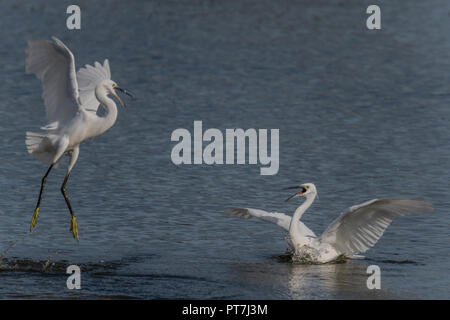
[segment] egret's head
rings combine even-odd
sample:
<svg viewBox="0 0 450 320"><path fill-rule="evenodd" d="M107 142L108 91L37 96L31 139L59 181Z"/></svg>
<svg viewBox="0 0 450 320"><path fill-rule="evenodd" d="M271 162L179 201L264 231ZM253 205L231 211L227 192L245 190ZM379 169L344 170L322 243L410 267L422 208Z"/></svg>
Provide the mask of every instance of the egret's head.
<svg viewBox="0 0 450 320"><path fill-rule="evenodd" d="M126 107L126 106L121 99L117 94L115 90L117 90L131 97L133 97L133 95L128 91L119 87L114 81L110 80L105 80L103 83L104 86L107 92L117 99L120 104L124 107Z"/></svg>
<svg viewBox="0 0 450 320"><path fill-rule="evenodd" d="M314 184L312 183L306 183L299 186L291 187L285 189L298 189L300 190L285 200L288 201L293 198L301 196L305 196L305 197L310 194L317 194L316 188Z"/></svg>

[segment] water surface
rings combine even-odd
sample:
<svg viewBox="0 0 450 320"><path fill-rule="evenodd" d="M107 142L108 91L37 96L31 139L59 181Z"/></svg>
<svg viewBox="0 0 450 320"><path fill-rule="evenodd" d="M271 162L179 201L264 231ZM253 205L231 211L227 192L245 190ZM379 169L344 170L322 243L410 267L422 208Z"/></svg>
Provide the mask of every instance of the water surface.
<svg viewBox="0 0 450 320"><path fill-rule="evenodd" d="M65 28L66 3L54 0L43 1L3 0L0 15L1 58L0 123L0 247L0 298L58 298L332 299L411 299L450 298L449 213L449 144L450 4L446 1L382 2L382 31L368 31L365 26L367 1L125 1L78 1L82 11L82 30L70 31ZM133 92L139 99L128 102L128 109L120 109L117 123L110 131L81 145L80 156L66 188L78 218L80 242L74 241L69 231L70 216L59 190L66 170L54 170L49 177L36 229L30 235L28 228L46 167L27 154L24 142L25 130L37 130L46 123L39 80L24 73L26 40L47 39L54 35L63 40L73 52L78 66L109 58L114 81ZM285 231L267 223L229 217L223 213L229 207L246 206L292 214L299 202L284 203L288 195L282 188L306 182L315 182L320 196L302 220L319 235L343 209L376 197L422 197L432 202L436 210L432 215L406 217L395 220L375 247L366 253L366 259L318 266L291 264L280 258L286 250ZM203 120L203 128L276 128L280 129L280 170L276 176L260 176L258 165L174 166L170 160L172 131L180 127L193 131L193 120ZM72 263L82 267L82 290L67 290L65 269ZM382 290L368 290L366 268L373 263L381 267Z"/></svg>

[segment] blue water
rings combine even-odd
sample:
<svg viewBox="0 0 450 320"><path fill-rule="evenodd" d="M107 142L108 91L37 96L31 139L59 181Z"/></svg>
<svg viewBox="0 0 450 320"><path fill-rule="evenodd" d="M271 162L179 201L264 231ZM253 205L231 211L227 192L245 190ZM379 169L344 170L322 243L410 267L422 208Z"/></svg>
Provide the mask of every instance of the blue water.
<svg viewBox="0 0 450 320"><path fill-rule="evenodd" d="M367 1L126 1L77 1L82 10L82 29L70 32L65 25L67 3L54 0L43 1L3 0L0 13L0 84L0 298L98 298L303 299L450 299L449 203L450 117L450 3L446 1L379 2L382 12L382 29L374 32L365 28ZM63 40L74 53L78 67L109 58L114 81L135 93L137 100L126 100L129 108L120 110L116 125L102 136L85 142L66 189L78 218L80 241L76 242L69 231L70 216L59 190L66 170L57 168L49 176L36 229L30 234L28 229L46 166L27 154L24 142L25 131L35 131L46 122L39 80L24 73L26 40L50 38L53 34ZM394 221L374 248L366 252L366 259L319 266L293 264L282 258L286 248L285 231L261 221L235 219L224 214L225 208L248 206L291 214L299 203L282 201L290 195L282 188L314 181L320 196L302 220L319 235L343 209L376 197L422 197L432 202L436 211L430 215L403 217ZM169 140L173 130L184 127L192 132L194 120L203 120L203 128L258 128L280 128L280 169L276 176L260 176L258 165L173 165L170 155L174 143ZM73 263L82 267L81 290L66 289L66 268ZM381 268L381 290L367 290L367 266L375 264Z"/></svg>

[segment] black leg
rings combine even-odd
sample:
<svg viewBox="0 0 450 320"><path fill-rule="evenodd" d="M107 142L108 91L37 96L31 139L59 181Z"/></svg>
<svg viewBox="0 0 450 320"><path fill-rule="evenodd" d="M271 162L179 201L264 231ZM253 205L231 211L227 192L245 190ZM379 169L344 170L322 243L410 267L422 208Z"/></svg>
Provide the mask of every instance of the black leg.
<svg viewBox="0 0 450 320"><path fill-rule="evenodd" d="M65 188L67 182L69 177L69 175L68 173L65 177L64 181L61 187L61 191L63 195L70 212L71 215L74 216L72 208L69 200L66 193Z"/></svg>
<svg viewBox="0 0 450 320"><path fill-rule="evenodd" d="M30 226L30 232L34 228L37 220L38 214L40 210L40 204L42 197L43 192L47 177L54 165L55 164L51 164L46 173L42 179L40 191L37 203L32 219Z"/></svg>
<svg viewBox="0 0 450 320"><path fill-rule="evenodd" d="M65 177L64 181L61 187L61 191L66 202L68 208L72 217L70 229L70 231L72 231L73 236L78 240L79 240L77 228L77 223L76 218L74 214L69 200L66 193L65 187L69 177L69 172Z"/></svg>

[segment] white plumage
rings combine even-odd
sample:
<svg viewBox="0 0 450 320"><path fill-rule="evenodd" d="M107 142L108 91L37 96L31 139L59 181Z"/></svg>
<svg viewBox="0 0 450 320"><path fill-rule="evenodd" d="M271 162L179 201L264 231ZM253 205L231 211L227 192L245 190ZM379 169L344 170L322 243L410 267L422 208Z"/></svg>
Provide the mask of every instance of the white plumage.
<svg viewBox="0 0 450 320"><path fill-rule="evenodd" d="M259 218L264 221L270 222L275 224L287 231L289 231L290 226L292 218L284 213L271 212L267 212L263 210L250 208L234 208L226 210L228 214L247 219L253 217ZM315 233L307 227L304 223L300 221L299 224L299 232L307 236L316 237Z"/></svg>
<svg viewBox="0 0 450 320"><path fill-rule="evenodd" d="M26 51L27 56L26 61L26 72L35 74L38 79L41 80L43 87L42 97L46 108L47 119L49 123L56 122L63 122L75 115L80 106L78 88L75 69L75 63L73 55L67 47L57 38L53 37L54 42L43 40L33 40L28 42L28 47Z"/></svg>
<svg viewBox="0 0 450 320"><path fill-rule="evenodd" d="M352 258L374 246L395 217L412 214L429 213L433 211L431 203L421 199L374 199L349 208L333 221L319 238L299 220L313 202L317 194L315 185L310 183L295 187L302 189L287 200L303 195L306 199L297 209L292 218L282 213L272 213L257 209L245 208L237 208L225 210L229 214L245 218L254 217L276 224L289 232L291 247L295 257L304 262L323 263L335 260L341 257Z"/></svg>
<svg viewBox="0 0 450 320"><path fill-rule="evenodd" d="M117 108L115 102L107 96L112 94L123 106L124 104L114 90L118 90L130 95L126 90L119 88L115 82L111 80L111 74L108 59L102 65L96 61L94 66L87 65L76 72L74 56L64 43L52 36L53 41L41 40L29 41L26 51L26 72L34 74L42 83L43 92L42 97L46 108L47 124L40 128L45 132L27 132L25 141L28 152L41 161L51 165L43 179L37 205L31 223L30 230L34 228L40 208L40 201L47 176L52 168L57 165L62 155L67 154L71 157L66 176L61 189L72 217L71 228L74 237L78 239L78 234L75 216L65 192L65 185L79 154L79 145L85 140L101 134L110 128L115 123L117 116ZM97 116L97 109L101 103L106 108L106 115L102 117Z"/></svg>
<svg viewBox="0 0 450 320"><path fill-rule="evenodd" d="M421 199L374 199L351 207L338 216L323 233L319 239L319 241L332 244L339 251L348 255L363 253L376 244L378 240L383 234L386 229L391 223L395 217L413 214L429 213L433 211L431 203Z"/></svg>
<svg viewBox="0 0 450 320"><path fill-rule="evenodd" d="M99 102L95 95L95 89L98 83L103 80L111 79L111 75L110 71L109 62L106 58L102 66L99 62L94 62L94 67L90 65L85 65L85 67L78 70L77 75L78 85L79 89L80 101L84 108L96 113L100 103Z"/></svg>

